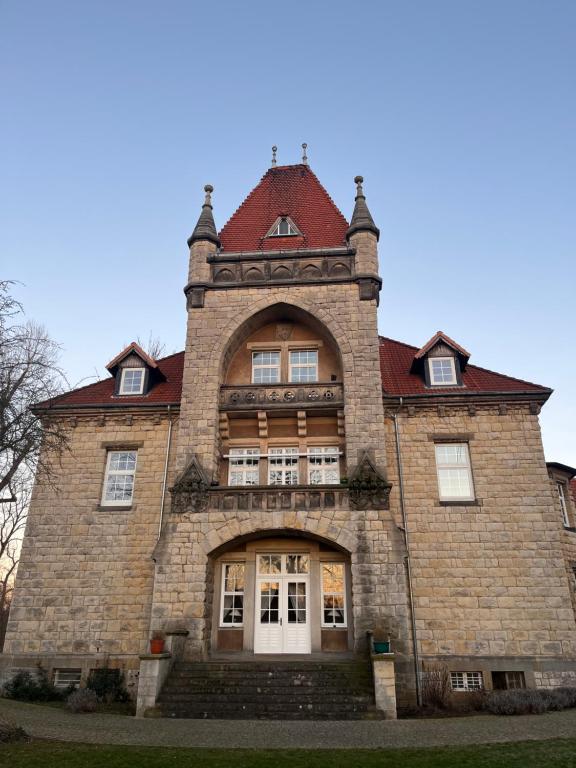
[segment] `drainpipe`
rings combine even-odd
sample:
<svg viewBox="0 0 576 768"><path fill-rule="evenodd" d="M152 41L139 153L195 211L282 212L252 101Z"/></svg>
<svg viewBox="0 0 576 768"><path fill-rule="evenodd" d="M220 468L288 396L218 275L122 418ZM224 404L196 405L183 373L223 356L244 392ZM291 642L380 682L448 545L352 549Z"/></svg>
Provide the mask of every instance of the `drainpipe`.
<svg viewBox="0 0 576 768"><path fill-rule="evenodd" d="M171 406L168 404L167 409L169 420L166 448L165 463L164 468L162 488L160 510L158 533L157 539L160 539L163 521L167 480L167 477L171 444L172 426L173 424L171 416Z"/></svg>
<svg viewBox="0 0 576 768"><path fill-rule="evenodd" d="M394 423L397 463L398 465L399 479L400 503L404 533L406 552L405 559L410 608L413 645L413 653L415 674L417 701L418 705L422 706L422 690L415 615L412 581L411 562L409 542L409 534L406 511L404 492L404 487L403 468L401 456L400 439L400 428L398 420L398 412L392 415ZM399 411L403 403L403 398L399 397Z"/></svg>

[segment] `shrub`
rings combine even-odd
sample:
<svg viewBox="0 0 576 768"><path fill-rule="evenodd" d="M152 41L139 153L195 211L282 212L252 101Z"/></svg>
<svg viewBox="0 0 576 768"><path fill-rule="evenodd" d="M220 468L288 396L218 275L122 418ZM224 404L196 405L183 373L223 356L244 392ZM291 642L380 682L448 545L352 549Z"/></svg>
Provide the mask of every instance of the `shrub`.
<svg viewBox="0 0 576 768"><path fill-rule="evenodd" d="M109 703L118 701L123 702L128 700L129 696L124 683L124 676L121 670L104 667L91 670L87 680L86 687L94 692L97 696L99 700Z"/></svg>
<svg viewBox="0 0 576 768"><path fill-rule="evenodd" d="M22 701L30 701L28 702L62 700L68 692L57 689L49 680L47 671L39 664L36 675L32 676L29 672L25 671L18 672L13 678L4 685L3 693L6 697Z"/></svg>
<svg viewBox="0 0 576 768"><path fill-rule="evenodd" d="M0 744L5 743L9 743L29 740L29 737L23 729L5 720L0 719Z"/></svg>
<svg viewBox="0 0 576 768"><path fill-rule="evenodd" d="M98 702L98 698L96 694L93 690L86 688L82 688L74 691L69 695L66 701L66 708L75 713L91 713L96 711Z"/></svg>
<svg viewBox="0 0 576 768"><path fill-rule="evenodd" d="M560 710L576 706L576 688L559 688L557 689L522 689L499 691L494 691L486 695L485 708L493 714L505 715L540 714L544 712Z"/></svg>
<svg viewBox="0 0 576 768"><path fill-rule="evenodd" d="M451 689L449 672L446 666L442 665L431 665L426 668L423 677L422 695L424 705L430 707L441 709L445 709L448 703Z"/></svg>

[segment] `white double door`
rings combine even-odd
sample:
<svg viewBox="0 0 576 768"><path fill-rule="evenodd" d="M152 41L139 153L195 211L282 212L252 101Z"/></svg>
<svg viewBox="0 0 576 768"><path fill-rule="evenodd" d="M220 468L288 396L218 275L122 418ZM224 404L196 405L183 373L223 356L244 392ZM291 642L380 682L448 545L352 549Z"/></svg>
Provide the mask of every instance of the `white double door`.
<svg viewBox="0 0 576 768"><path fill-rule="evenodd" d="M286 565L295 562L297 556L281 556L265 556L279 559L282 567L275 573L258 574L256 579L254 652L264 654L306 654L311 652L310 613L309 596L309 574L286 573Z"/></svg>

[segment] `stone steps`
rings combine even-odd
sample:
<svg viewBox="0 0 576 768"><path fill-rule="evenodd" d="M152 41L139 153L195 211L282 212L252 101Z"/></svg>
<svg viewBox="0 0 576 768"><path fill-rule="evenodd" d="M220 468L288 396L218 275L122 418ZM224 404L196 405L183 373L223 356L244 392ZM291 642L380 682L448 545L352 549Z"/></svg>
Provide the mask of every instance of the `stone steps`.
<svg viewBox="0 0 576 768"><path fill-rule="evenodd" d="M332 662L272 661L226 662L221 661L177 663L167 679L158 700L159 711L164 717L191 718L255 719L375 719L382 715L374 708L373 685L368 660Z"/></svg>

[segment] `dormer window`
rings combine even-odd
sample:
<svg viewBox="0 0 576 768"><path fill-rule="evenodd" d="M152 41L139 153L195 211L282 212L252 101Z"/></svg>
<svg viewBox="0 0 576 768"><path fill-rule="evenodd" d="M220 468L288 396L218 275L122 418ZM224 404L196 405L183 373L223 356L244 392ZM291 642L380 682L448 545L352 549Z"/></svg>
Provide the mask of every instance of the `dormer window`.
<svg viewBox="0 0 576 768"><path fill-rule="evenodd" d="M267 237L283 237L300 235L300 232L292 220L289 217L285 216L277 219L273 226L267 234Z"/></svg>
<svg viewBox="0 0 576 768"><path fill-rule="evenodd" d="M143 394L145 377L145 368L124 368L121 373L121 377L119 395L138 395Z"/></svg>
<svg viewBox="0 0 576 768"><path fill-rule="evenodd" d="M454 357L428 357L430 380L431 386L442 386L457 385L457 380Z"/></svg>

